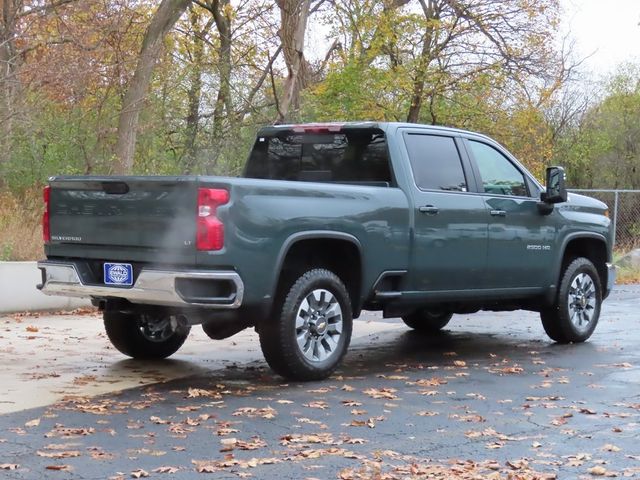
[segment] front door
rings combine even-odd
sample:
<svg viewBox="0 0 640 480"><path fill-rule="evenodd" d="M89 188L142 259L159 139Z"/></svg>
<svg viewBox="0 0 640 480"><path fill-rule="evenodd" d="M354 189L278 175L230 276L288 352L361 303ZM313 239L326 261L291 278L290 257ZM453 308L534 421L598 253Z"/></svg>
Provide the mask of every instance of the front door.
<svg viewBox="0 0 640 480"><path fill-rule="evenodd" d="M419 292L436 292L481 289L486 267L487 243L487 219L483 200L480 195L469 193L469 183L467 179L470 173L465 169L455 137L409 130L403 135L413 174L412 192L413 196L414 222L411 277L412 290Z"/></svg>
<svg viewBox="0 0 640 480"><path fill-rule="evenodd" d="M538 209L539 191L531 191L534 183L527 180L522 170L495 147L484 142L468 139L466 144L479 172L484 192L483 198L489 223L489 237L486 288L541 288L549 276L549 269L553 262L556 254L552 251L558 228L556 215L542 215Z"/></svg>

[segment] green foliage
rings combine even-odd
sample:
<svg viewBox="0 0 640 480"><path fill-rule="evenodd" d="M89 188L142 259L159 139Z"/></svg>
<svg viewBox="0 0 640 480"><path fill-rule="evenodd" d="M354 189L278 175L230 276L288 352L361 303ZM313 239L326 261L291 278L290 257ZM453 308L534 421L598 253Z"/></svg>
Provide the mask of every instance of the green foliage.
<svg viewBox="0 0 640 480"><path fill-rule="evenodd" d="M340 69L332 69L322 83L318 84L308 95L305 116L308 120L325 121L376 120L396 121L400 120L403 113L403 94L400 88L399 76L394 71L370 66L364 66L355 62Z"/></svg>
<svg viewBox="0 0 640 480"><path fill-rule="evenodd" d="M587 110L580 122L558 141L556 152L556 159L564 161L568 168L568 173L572 186L587 188L623 188L636 189L640 187L640 65L622 65L604 85L604 98Z"/></svg>
<svg viewBox="0 0 640 480"><path fill-rule="evenodd" d="M7 243L0 246L0 261L12 261L14 257L13 254L13 248L14 248L12 243Z"/></svg>

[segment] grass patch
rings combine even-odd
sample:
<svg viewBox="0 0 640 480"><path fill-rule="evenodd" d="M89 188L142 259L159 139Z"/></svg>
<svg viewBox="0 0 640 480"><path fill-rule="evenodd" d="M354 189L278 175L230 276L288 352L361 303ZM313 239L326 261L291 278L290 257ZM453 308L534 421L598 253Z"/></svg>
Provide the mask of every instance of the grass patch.
<svg viewBox="0 0 640 480"><path fill-rule="evenodd" d="M631 269L618 267L617 274L616 284L636 284L640 283L640 269Z"/></svg>
<svg viewBox="0 0 640 480"><path fill-rule="evenodd" d="M42 194L40 189L33 188L18 195L7 192L0 192L0 261L18 261L37 260L44 257L43 245L41 229L41 218L43 210Z"/></svg>
<svg viewBox="0 0 640 480"><path fill-rule="evenodd" d="M635 284L640 283L640 268L633 268L623 267L619 265L619 261L629 252L625 251L618 250L613 252L613 261L614 265L617 265L617 269L616 284Z"/></svg>

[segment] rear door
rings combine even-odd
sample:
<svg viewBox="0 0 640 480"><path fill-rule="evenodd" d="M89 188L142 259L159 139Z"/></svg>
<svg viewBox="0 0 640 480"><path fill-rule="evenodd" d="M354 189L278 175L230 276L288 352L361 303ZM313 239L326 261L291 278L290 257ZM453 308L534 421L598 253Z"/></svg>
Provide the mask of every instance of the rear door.
<svg viewBox="0 0 640 480"><path fill-rule="evenodd" d="M51 181L50 206L51 241L48 247L48 256L73 256L89 258L103 258L107 260L128 260L155 261L162 263L181 261L193 261L195 257L195 235L197 192L196 177L60 177Z"/></svg>
<svg viewBox="0 0 640 480"><path fill-rule="evenodd" d="M411 283L413 291L455 291L481 288L486 266L487 248L487 218L483 200L479 195L469 192L472 176L466 157L461 154L461 145L455 136L444 133L428 133L428 131L408 129L402 133L413 176L412 192L413 199L414 229L412 255Z"/></svg>

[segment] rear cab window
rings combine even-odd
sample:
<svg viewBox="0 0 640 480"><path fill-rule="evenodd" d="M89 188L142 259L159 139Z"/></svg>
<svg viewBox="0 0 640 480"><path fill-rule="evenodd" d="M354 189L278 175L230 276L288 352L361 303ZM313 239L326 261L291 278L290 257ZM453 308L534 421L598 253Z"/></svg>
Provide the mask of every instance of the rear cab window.
<svg viewBox="0 0 640 480"><path fill-rule="evenodd" d="M404 138L416 186L422 190L436 190L462 192L468 191L468 186L459 152L453 137L434 134L406 133Z"/></svg>
<svg viewBox="0 0 640 480"><path fill-rule="evenodd" d="M386 138L382 129L370 128L350 128L335 132L326 130L297 132L293 128L266 135L259 135L248 160L244 176L248 178L320 182L364 184L379 186L391 186L393 181Z"/></svg>

